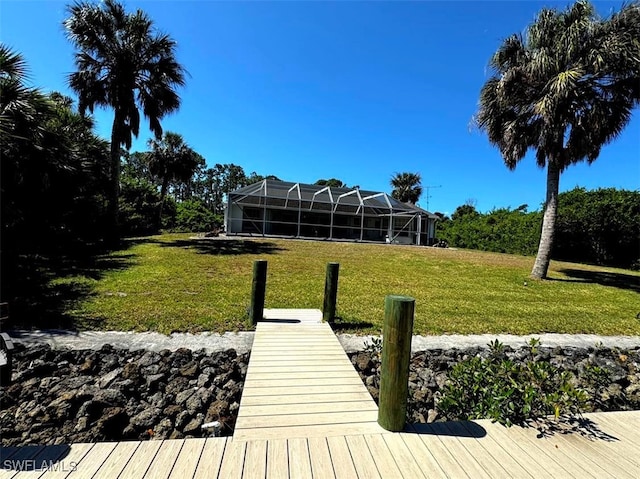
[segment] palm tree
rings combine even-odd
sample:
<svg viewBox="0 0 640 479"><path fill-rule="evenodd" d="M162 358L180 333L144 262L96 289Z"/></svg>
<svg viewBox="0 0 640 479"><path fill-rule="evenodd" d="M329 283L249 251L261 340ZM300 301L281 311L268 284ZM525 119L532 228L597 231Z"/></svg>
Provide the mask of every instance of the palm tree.
<svg viewBox="0 0 640 479"><path fill-rule="evenodd" d="M83 114L88 108L92 113L95 107L113 107L115 115L112 128L110 157L111 175L111 189L109 197L109 215L112 225L110 242L115 244L119 240L118 227L118 203L121 147L130 148L133 136L138 137L141 112L149 121L149 126L156 138L161 138L163 132L160 121L165 115L178 109L180 101L175 88L184 85L184 69L175 59L176 42L167 35L156 32L152 20L141 10L131 13L126 13L123 5L114 0L105 0L98 4L79 2L68 8L70 16L64 22L68 37L76 49L75 60L77 71L69 75L69 86L79 95L79 110Z"/></svg>
<svg viewBox="0 0 640 479"><path fill-rule="evenodd" d="M0 44L0 138L3 148L7 147L10 142L18 141L33 144L42 133L42 124L52 111L52 103L38 89L26 86L28 71L26 62L21 54L13 51L4 44Z"/></svg>
<svg viewBox="0 0 640 479"><path fill-rule="evenodd" d="M391 196L402 202L415 205L422 193L421 176L419 173L414 173L404 172L402 173L397 173L392 177L390 182L393 189Z"/></svg>
<svg viewBox="0 0 640 479"><path fill-rule="evenodd" d="M557 211L560 173L570 165L585 160L590 163L596 160L602 147L617 137L628 123L633 109L640 99L640 4L636 1L622 7L620 11L603 20L597 17L593 6L587 1L579 1L566 10L542 9L524 35L513 35L505 40L489 62L494 74L482 88L475 123L499 149L507 168L514 169L530 148L535 150L537 166L547 169L547 189L542 230L538 252L531 276L537 278L546 278L552 251Z"/></svg>
<svg viewBox="0 0 640 479"><path fill-rule="evenodd" d="M193 150L184 142L183 137L178 133L168 132L159 140L150 139L148 143L151 150L148 155L148 165L150 173L161 181L160 201L157 220L159 227L161 224L163 207L170 181L186 182L190 180L197 168L204 165L204 158Z"/></svg>

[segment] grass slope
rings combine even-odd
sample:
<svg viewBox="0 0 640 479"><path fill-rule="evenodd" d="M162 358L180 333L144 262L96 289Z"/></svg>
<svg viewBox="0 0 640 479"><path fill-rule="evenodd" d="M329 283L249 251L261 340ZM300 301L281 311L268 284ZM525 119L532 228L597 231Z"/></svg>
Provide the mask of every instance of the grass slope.
<svg viewBox="0 0 640 479"><path fill-rule="evenodd" d="M321 308L326 264L332 261L340 262L338 305L341 330L378 333L382 326L384 295L401 294L416 298L415 334L472 333L509 333L522 334L548 332L639 335L640 330L640 273L553 261L550 272L551 280L534 281L527 278L534 258L474 251L387 245L285 240L190 240L188 235L163 235L132 242L127 250L113 253L110 259L122 266L102 273L96 280L84 275L56 280L89 289L89 298L71 305L66 311L80 327L126 330L189 331L221 331L243 329L249 301L253 260L268 259L266 308Z"/></svg>

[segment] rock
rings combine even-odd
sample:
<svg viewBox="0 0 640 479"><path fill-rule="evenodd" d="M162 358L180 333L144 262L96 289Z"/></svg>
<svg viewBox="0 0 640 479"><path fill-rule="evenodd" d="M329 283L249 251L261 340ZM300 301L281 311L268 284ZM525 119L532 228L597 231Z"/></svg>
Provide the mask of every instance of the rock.
<svg viewBox="0 0 640 479"><path fill-rule="evenodd" d="M163 373L158 373L160 374L145 375L146 384L150 392L158 390L158 386L166 379L166 375Z"/></svg>
<svg viewBox="0 0 640 479"><path fill-rule="evenodd" d="M369 370L373 367L373 363L369 354L362 352L355 355L352 359L353 362L359 371L365 371Z"/></svg>
<svg viewBox="0 0 640 479"><path fill-rule="evenodd" d="M179 374L185 377L189 378L193 378L197 377L198 373L198 363L194 361L191 361L191 362L179 369Z"/></svg>
<svg viewBox="0 0 640 479"><path fill-rule="evenodd" d="M94 358L90 357L88 357L83 364L82 363L78 369L81 374L90 374L96 371L96 362Z"/></svg>
<svg viewBox="0 0 640 479"><path fill-rule="evenodd" d="M126 364L123 368L121 375L123 379L127 379L136 382L140 381L140 373L138 364L132 362Z"/></svg>
<svg viewBox="0 0 640 479"><path fill-rule="evenodd" d="M175 420L175 425L176 429L182 430L190 421L192 419L189 413L188 412L183 410L179 413L178 414Z"/></svg>
<svg viewBox="0 0 640 479"><path fill-rule="evenodd" d="M120 390L116 389L101 389L96 392L94 396L94 400L110 406L124 406L127 401L125 396Z"/></svg>
<svg viewBox="0 0 640 479"><path fill-rule="evenodd" d="M229 405L226 401L217 400L210 404L205 417L205 422L217 421L224 417L229 416Z"/></svg>
<svg viewBox="0 0 640 479"><path fill-rule="evenodd" d="M211 383L211 379L209 375L207 374L201 373L198 377L196 384L199 387L208 387Z"/></svg>
<svg viewBox="0 0 640 479"><path fill-rule="evenodd" d="M428 410L427 423L433 423L437 419L438 415L437 411L434 409L430 409Z"/></svg>
<svg viewBox="0 0 640 479"><path fill-rule="evenodd" d="M113 370L101 376L98 380L98 384L100 388L105 388L109 386L122 372L124 368L118 368Z"/></svg>
<svg viewBox="0 0 640 479"><path fill-rule="evenodd" d="M176 395L175 400L176 404L183 406L185 405L187 401L195 392L193 389L186 389Z"/></svg>
<svg viewBox="0 0 640 479"><path fill-rule="evenodd" d="M89 425L89 421L88 417L80 417L78 420L74 429L74 431L79 432L81 432L86 431Z"/></svg>
<svg viewBox="0 0 640 479"><path fill-rule="evenodd" d="M197 414L195 418L194 418L185 425L182 432L186 435L194 434L200 432L200 429L203 423L203 418L204 418L203 414Z"/></svg>
<svg viewBox="0 0 640 479"><path fill-rule="evenodd" d="M176 417L179 413L183 411L183 408L174 404L168 406L163 410L163 414L168 417L172 418Z"/></svg>
<svg viewBox="0 0 640 479"><path fill-rule="evenodd" d="M146 351L138 361L138 366L142 368L157 364L161 361L162 357L158 353L151 351Z"/></svg>
<svg viewBox="0 0 640 479"><path fill-rule="evenodd" d="M160 392L158 392L148 398L149 404L153 406L158 408L163 409L169 406L170 401L169 397Z"/></svg>
<svg viewBox="0 0 640 479"><path fill-rule="evenodd" d="M172 432L173 428L172 421L168 418L164 418L155 426L154 430L156 437L161 438L166 438Z"/></svg>
<svg viewBox="0 0 640 479"><path fill-rule="evenodd" d="M176 395L183 391L189 387L188 383L189 383L188 379L181 377L176 377L168 379L167 384L165 388L165 393L170 394Z"/></svg>
<svg viewBox="0 0 640 479"><path fill-rule="evenodd" d="M196 414L204 408L210 403L212 398L211 393L207 389L203 388L199 388L185 403L186 408L192 415Z"/></svg>
<svg viewBox="0 0 640 479"><path fill-rule="evenodd" d="M136 415L130 419L130 424L136 427L145 429L152 428L153 425L159 422L162 411L158 408L152 407L147 409Z"/></svg>

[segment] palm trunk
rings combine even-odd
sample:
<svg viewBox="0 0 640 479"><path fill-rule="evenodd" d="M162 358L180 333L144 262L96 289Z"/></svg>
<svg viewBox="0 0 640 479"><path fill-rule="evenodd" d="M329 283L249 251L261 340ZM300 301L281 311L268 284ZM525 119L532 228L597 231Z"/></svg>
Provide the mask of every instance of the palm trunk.
<svg viewBox="0 0 640 479"><path fill-rule="evenodd" d="M107 214L109 223L109 227L106 234L107 245L112 248L118 247L120 239L118 210L119 210L120 150L120 141L118 133L119 129L119 124L121 115L116 111L112 129L110 151L110 161L111 185L107 208Z"/></svg>
<svg viewBox="0 0 640 479"><path fill-rule="evenodd" d="M169 179L166 176L163 180L161 187L160 197L160 201L158 213L157 224L158 230L160 230L162 226L162 217L163 207L167 192Z"/></svg>
<svg viewBox="0 0 640 479"><path fill-rule="evenodd" d="M547 168L547 188L541 235L537 256L531 273L531 277L537 279L543 279L547 277L555 235L555 226L557 215L560 169L554 160L550 159Z"/></svg>

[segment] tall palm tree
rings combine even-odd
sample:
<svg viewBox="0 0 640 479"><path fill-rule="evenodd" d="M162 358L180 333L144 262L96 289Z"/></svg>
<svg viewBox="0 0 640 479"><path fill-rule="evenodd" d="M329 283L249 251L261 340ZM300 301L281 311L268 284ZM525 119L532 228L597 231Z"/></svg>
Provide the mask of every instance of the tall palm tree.
<svg viewBox="0 0 640 479"><path fill-rule="evenodd" d="M546 278L552 252L557 211L560 174L570 165L585 160L590 163L596 160L602 147L617 137L628 123L633 109L640 100L640 4L635 0L607 19L599 19L589 1L579 1L564 11L542 9L524 35L513 35L506 39L490 60L493 75L482 88L475 121L477 126L487 134L490 142L498 147L507 167L513 170L529 149L533 149L538 167L547 168L547 189L542 230L538 252L531 276L535 278Z"/></svg>
<svg viewBox="0 0 640 479"><path fill-rule="evenodd" d="M133 136L139 135L140 109L149 122L149 127L157 139L162 136L161 118L179 108L180 100L175 90L184 84L185 71L175 58L176 42L167 35L156 32L152 21L141 9L129 14L117 0L105 0L98 4L83 1L74 4L67 9L70 15L64 22L68 38L76 48L75 61L77 71L69 75L69 86L79 95L79 109L83 114L88 108L92 113L96 106L114 108L114 118L111 136L111 188L109 200L109 215L112 225L110 242L115 243L119 240L118 227L118 203L121 147L130 148Z"/></svg>
<svg viewBox="0 0 640 479"><path fill-rule="evenodd" d="M159 227L161 225L162 213L170 181L186 182L190 180L198 167L204 166L204 158L188 146L181 135L173 132L166 132L164 136L159 140L155 139L150 139L148 143L151 150L148 155L148 164L150 173L159 179L161 183L160 201L158 211L157 222Z"/></svg>
<svg viewBox="0 0 640 479"><path fill-rule="evenodd" d="M422 193L421 176L419 173L414 173L404 172L402 173L397 173L392 177L390 182L393 189L391 195L395 198L402 202L415 205Z"/></svg>

